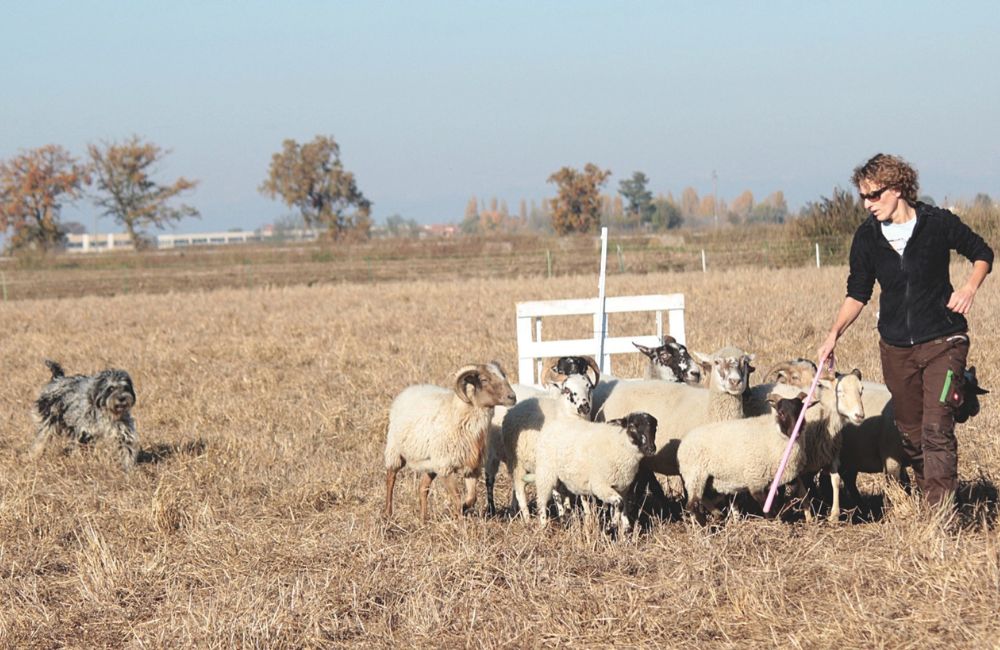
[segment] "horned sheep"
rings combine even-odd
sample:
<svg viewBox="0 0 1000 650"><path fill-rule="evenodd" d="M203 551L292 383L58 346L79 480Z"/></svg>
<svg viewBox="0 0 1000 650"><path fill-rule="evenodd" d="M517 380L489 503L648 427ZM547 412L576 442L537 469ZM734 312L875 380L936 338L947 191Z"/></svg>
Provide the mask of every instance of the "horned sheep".
<svg viewBox="0 0 1000 650"><path fill-rule="evenodd" d="M421 473L419 492L421 517L427 518L427 499L432 481L439 474L448 476L448 484L455 499L459 516L475 504L477 479L480 473L489 427L495 406L513 406L516 397L500 364L495 362L465 366L456 371L451 389L432 385L415 385L405 388L391 404L384 457L387 470L385 516L391 516L395 481L398 471L406 465ZM465 478L465 497L463 501L457 481L458 476Z"/></svg>

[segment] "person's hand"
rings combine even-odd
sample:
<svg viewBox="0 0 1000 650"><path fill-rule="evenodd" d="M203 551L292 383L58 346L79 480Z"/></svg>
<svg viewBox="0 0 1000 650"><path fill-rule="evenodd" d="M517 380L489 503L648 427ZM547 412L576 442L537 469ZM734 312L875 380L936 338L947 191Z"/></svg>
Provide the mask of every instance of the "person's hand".
<svg viewBox="0 0 1000 650"><path fill-rule="evenodd" d="M963 315L968 314L974 301L976 290L966 286L952 293L949 301L947 304L947 308L955 312Z"/></svg>
<svg viewBox="0 0 1000 650"><path fill-rule="evenodd" d="M836 332L831 332L823 343L818 349L817 355L818 359L818 367L822 369L828 357L832 355L837 343L838 338Z"/></svg>

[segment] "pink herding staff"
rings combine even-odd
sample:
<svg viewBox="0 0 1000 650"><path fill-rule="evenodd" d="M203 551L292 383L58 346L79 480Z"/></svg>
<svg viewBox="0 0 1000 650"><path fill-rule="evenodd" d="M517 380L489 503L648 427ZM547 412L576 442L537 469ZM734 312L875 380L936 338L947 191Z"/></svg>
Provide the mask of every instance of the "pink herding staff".
<svg viewBox="0 0 1000 650"><path fill-rule="evenodd" d="M775 476L771 484L768 495L763 508L764 513L768 513L770 509L793 446L796 440L804 421L806 413L818 384L822 370L822 359L812 383L812 384L805 398L801 412L790 436L789 440ZM834 358L832 352L827 358L830 371L832 371L834 366Z"/></svg>

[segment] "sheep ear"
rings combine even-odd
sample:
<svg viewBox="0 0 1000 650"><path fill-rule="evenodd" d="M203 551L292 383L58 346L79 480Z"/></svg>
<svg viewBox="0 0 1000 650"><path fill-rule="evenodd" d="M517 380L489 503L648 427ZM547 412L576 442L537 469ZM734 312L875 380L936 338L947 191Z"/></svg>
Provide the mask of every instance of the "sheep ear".
<svg viewBox="0 0 1000 650"><path fill-rule="evenodd" d="M472 400L468 395L466 391L467 385L472 384L478 390L481 384L480 373L478 366L472 365L461 368L456 374L455 383L453 388L458 397L468 404L472 404Z"/></svg>
<svg viewBox="0 0 1000 650"><path fill-rule="evenodd" d="M644 355L651 359L654 359L655 353L654 348L647 347L634 342L632 342L633 346Z"/></svg>
<svg viewBox="0 0 1000 650"><path fill-rule="evenodd" d="M862 380L862 374L859 368L854 368L851 372L850 374L852 374L856 376L859 380Z"/></svg>
<svg viewBox="0 0 1000 650"><path fill-rule="evenodd" d="M780 394L774 393L770 393L767 397L767 401L772 408L776 408L778 403L781 398Z"/></svg>
<svg viewBox="0 0 1000 650"><path fill-rule="evenodd" d="M556 364L545 369L540 380L543 385L553 383L560 384L566 380L567 376L558 372Z"/></svg>
<svg viewBox="0 0 1000 650"><path fill-rule="evenodd" d="M749 355L743 355L742 361L745 365L747 369L748 374L752 373L757 369L751 364L755 357L755 355L751 354Z"/></svg>
<svg viewBox="0 0 1000 650"><path fill-rule="evenodd" d="M606 422L609 424L624 428L627 428L626 418L618 418Z"/></svg>

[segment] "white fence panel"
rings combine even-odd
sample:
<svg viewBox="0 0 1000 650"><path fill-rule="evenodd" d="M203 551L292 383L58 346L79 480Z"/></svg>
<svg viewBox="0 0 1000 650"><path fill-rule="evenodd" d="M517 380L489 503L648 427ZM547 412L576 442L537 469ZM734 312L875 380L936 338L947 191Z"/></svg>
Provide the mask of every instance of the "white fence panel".
<svg viewBox="0 0 1000 650"><path fill-rule="evenodd" d="M618 337L606 336L604 343L604 372L611 372L611 355L636 352L633 342L649 346L658 346L663 335L663 312L668 314L668 333L681 343L685 343L684 306L684 294L657 294L653 295L609 297L605 300L605 327L600 326L600 302L598 298L524 302L516 304L516 327L518 347L518 383L538 385L542 371L541 362L542 358L576 355L588 355L596 358L600 351L600 336L602 329L607 334L607 315L613 313L656 312L656 332L648 335ZM593 315L595 334L594 338L542 341L542 317Z"/></svg>

